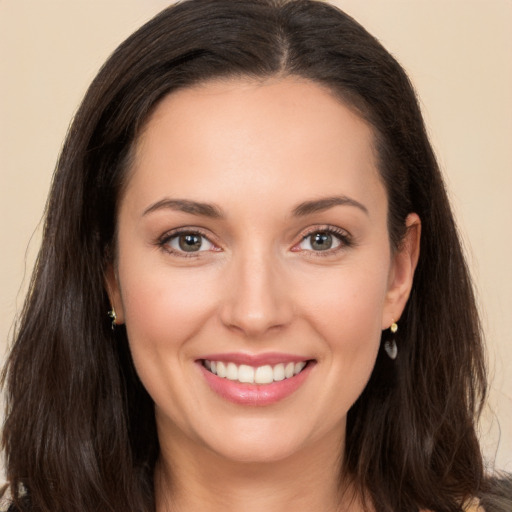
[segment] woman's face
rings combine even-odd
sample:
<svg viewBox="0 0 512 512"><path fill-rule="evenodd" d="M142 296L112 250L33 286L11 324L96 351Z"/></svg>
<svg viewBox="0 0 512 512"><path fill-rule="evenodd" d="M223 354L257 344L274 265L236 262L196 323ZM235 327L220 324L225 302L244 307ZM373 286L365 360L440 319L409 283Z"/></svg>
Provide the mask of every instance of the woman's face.
<svg viewBox="0 0 512 512"><path fill-rule="evenodd" d="M365 387L374 366L383 329L399 318L409 292L417 254L418 220L410 215L408 240L401 252L391 252L387 228L387 197L375 163L371 131L366 123L319 85L299 79L289 78L264 82L245 80L220 81L175 92L163 100L150 119L138 143L134 163L120 207L118 222L118 258L107 285L120 322L125 322L133 358L139 377L154 401L161 448L175 454L182 447L240 461L271 461L314 450L342 447L347 412Z"/></svg>

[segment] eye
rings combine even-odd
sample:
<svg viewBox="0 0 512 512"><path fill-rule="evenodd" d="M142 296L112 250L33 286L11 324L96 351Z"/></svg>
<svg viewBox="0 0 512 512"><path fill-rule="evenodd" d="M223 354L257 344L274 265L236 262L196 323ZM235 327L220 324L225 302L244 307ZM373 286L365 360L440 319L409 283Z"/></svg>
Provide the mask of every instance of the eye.
<svg viewBox="0 0 512 512"><path fill-rule="evenodd" d="M194 253L213 250L215 247L213 243L208 240L205 236L200 233L194 232L182 232L171 236L166 239L163 244L172 252L181 253Z"/></svg>
<svg viewBox="0 0 512 512"><path fill-rule="evenodd" d="M299 243L295 246L294 250L299 251L326 252L335 251L345 246L351 246L349 235L343 231L339 232L333 228L327 229L318 229L305 235Z"/></svg>
<svg viewBox="0 0 512 512"><path fill-rule="evenodd" d="M310 234L304 237L302 241L299 245L300 249L305 250L321 251L325 251L331 249L336 248L341 245L340 240L334 237L332 233L325 231L318 231Z"/></svg>

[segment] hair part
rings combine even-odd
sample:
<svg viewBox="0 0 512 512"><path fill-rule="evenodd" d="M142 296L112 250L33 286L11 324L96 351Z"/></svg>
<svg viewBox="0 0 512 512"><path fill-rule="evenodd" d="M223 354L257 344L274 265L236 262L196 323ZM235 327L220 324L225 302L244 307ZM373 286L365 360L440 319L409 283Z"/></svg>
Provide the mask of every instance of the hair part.
<svg viewBox="0 0 512 512"><path fill-rule="evenodd" d="M298 77L324 85L373 127L379 170L389 198L388 225L391 244L398 248L405 232L405 219L410 212L418 213L422 223L421 253L410 298L400 322L398 360L392 363L381 350L369 384L349 412L343 474L351 477L358 490L380 512L414 510L459 511L466 498L477 495L483 484L483 465L474 425L487 390L479 321L469 275L443 183L412 86L399 64L367 31L345 13L325 3L309 0L186 0L163 11L120 45L93 81L73 121L57 165L47 206L43 241L4 376L7 412L2 441L6 456L7 477L20 510L25 510L18 488L22 483L28 491L34 510L59 512L71 509L85 511L153 511L153 472L159 449L152 401L135 373L124 328L112 331L106 314L109 304L104 278L115 252L116 215L138 136L161 99L176 90L216 79Z"/></svg>

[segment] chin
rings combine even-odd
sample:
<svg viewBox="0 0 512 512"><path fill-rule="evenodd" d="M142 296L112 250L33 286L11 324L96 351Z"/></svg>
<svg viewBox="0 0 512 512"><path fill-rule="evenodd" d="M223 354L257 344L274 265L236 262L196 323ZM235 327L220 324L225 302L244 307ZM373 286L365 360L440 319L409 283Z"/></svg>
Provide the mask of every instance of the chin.
<svg viewBox="0 0 512 512"><path fill-rule="evenodd" d="M281 438L274 441L266 439L242 439L231 442L227 445L220 445L212 448L216 455L227 461L244 464L258 464L277 463L288 460L300 452L302 447L298 446L294 443L287 443Z"/></svg>
<svg viewBox="0 0 512 512"><path fill-rule="evenodd" d="M227 461L252 464L276 463L300 457L308 452L317 451L323 443L323 439L337 437L334 441L338 446L342 446L343 427L339 426L330 433L315 425L306 422L301 425L296 417L292 420L262 418L240 419L228 425L223 425L219 430L207 432L203 438L203 443L218 456Z"/></svg>

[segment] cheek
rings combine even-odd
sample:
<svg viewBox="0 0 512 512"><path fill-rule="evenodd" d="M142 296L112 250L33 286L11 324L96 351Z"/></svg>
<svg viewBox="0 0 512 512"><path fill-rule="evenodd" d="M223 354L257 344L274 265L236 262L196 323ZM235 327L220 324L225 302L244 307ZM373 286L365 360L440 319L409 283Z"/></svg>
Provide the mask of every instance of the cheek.
<svg viewBox="0 0 512 512"><path fill-rule="evenodd" d="M340 269L337 276L332 274L329 279L316 279L315 283L302 282L310 290L307 295L304 289L296 291L296 296L303 298L301 309L325 346L323 353L331 369L332 388L334 395L333 400L341 400L340 407L345 411L352 405L364 388L372 372L380 345L382 318L387 289L387 268L384 263L379 268L378 264L370 270L363 268ZM343 389L343 393L339 393L339 388Z"/></svg>
<svg viewBox="0 0 512 512"><path fill-rule="evenodd" d="M179 349L186 340L194 337L195 333L201 329L215 307L216 285L200 271L171 272L168 267L155 265L139 265L127 259L119 268L119 274L122 285L123 306L128 337L134 358L140 350L159 352L170 348Z"/></svg>
<svg viewBox="0 0 512 512"><path fill-rule="evenodd" d="M335 344L345 345L347 350L352 349L357 350L361 344L369 337L373 339L380 336L383 311L386 297L388 273L385 264L370 268L341 268L324 276L315 276L311 279L303 279L295 295L302 303L301 308L304 313L318 329L325 333L325 337Z"/></svg>
<svg viewBox="0 0 512 512"><path fill-rule="evenodd" d="M205 325L211 317L214 307L215 290L212 282L205 282L205 276L198 272L174 272L164 265L138 265L135 259L127 258L119 264L119 278L122 285L122 292L125 321L130 350L137 373L144 386L156 404L164 407L170 417L182 420L187 417L187 403L182 400L185 395L189 400L195 374L190 372L190 361L196 346L197 334Z"/></svg>

